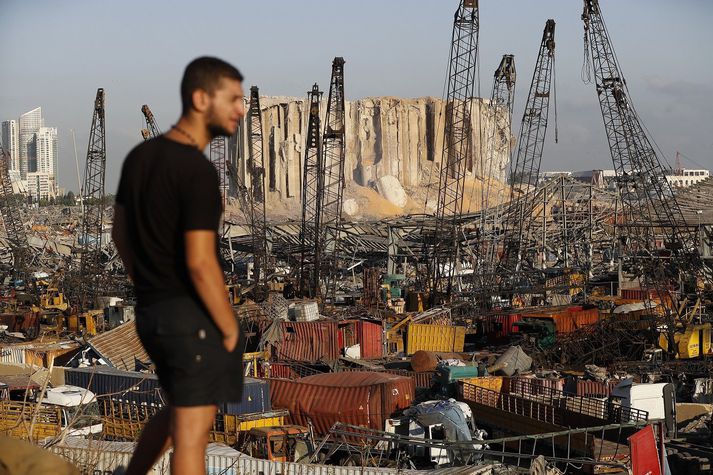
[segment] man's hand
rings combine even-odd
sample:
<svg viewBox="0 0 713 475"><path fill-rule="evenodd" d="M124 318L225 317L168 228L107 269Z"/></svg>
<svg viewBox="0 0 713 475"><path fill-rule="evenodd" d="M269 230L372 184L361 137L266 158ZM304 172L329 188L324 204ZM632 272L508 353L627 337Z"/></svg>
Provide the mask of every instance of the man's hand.
<svg viewBox="0 0 713 475"><path fill-rule="evenodd" d="M227 351L232 353L235 349L237 345L239 338L239 334L237 328L236 331L229 335L223 335L223 345Z"/></svg>
<svg viewBox="0 0 713 475"><path fill-rule="evenodd" d="M211 317L223 336L223 344L228 351L233 351L237 345L239 330L235 315L229 302L224 282L224 276L219 264L216 252L216 232L207 230L193 230L185 233L186 253L187 266L191 280L198 294L205 305Z"/></svg>

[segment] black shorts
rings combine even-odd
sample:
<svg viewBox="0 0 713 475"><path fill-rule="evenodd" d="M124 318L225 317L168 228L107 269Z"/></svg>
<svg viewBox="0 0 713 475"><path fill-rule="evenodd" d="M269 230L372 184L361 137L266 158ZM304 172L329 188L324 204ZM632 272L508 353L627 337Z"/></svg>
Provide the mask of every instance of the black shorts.
<svg viewBox="0 0 713 475"><path fill-rule="evenodd" d="M137 332L143 345L155 366L160 383L167 395L170 404L177 406L199 406L241 401L243 382L242 356L244 348L244 339L241 333L238 343L234 351L228 352L223 345L221 333L203 305L190 296L180 296L143 306L139 303L136 309Z"/></svg>

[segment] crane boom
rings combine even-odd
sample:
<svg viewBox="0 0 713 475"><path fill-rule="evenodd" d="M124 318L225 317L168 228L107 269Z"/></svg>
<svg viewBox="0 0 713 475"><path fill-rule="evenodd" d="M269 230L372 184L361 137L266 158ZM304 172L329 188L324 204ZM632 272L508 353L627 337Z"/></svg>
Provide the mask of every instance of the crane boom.
<svg viewBox="0 0 713 475"><path fill-rule="evenodd" d="M249 196L249 220L251 228L253 253L254 257L254 274L256 282L265 283L268 270L269 244L266 221L266 213L265 172L263 148L263 138L262 119L258 87L253 85L250 89L250 101L247 115L248 127L248 142L249 146L248 167L251 178L251 184Z"/></svg>
<svg viewBox="0 0 713 475"><path fill-rule="evenodd" d="M101 265L103 237L103 225L105 186L106 150L105 97L104 88L98 88L94 104L93 117L88 146L82 194L83 210L81 240L82 249L79 278L81 282L80 304L82 309L87 309L93 302L98 293L103 270Z"/></svg>
<svg viewBox="0 0 713 475"><path fill-rule="evenodd" d="M345 184L345 107L344 84L344 57L335 57L332 64L332 69L322 143L321 171L319 175L320 181L318 187L321 191L321 196L318 203L320 216L318 221L319 227L319 235L315 248L315 269L325 269L324 275L332 275L337 267L337 261L338 245L342 215L343 192ZM326 290L333 295L335 282L331 277Z"/></svg>
<svg viewBox="0 0 713 475"><path fill-rule="evenodd" d="M302 217L300 233L301 258L300 265L299 290L302 296L316 295L319 284L319 277L314 261L318 235L316 230L320 229L319 217L320 201L319 185L320 169L322 152L320 132L321 128L320 115L320 104L322 93L316 83L308 94L309 100L309 106L303 168L302 211Z"/></svg>
<svg viewBox="0 0 713 475"><path fill-rule="evenodd" d="M27 238L19 208L14 201L14 195L9 171L10 165L10 156L4 149L1 142L0 144L0 208L8 240L10 244L13 255L13 268L17 276L21 277L26 271L27 262L29 257L28 252L28 243Z"/></svg>
<svg viewBox="0 0 713 475"><path fill-rule="evenodd" d="M510 137L516 80L515 56L505 54L502 58L500 63L494 74L494 80L489 107L489 111L495 125L487 143L486 158L492 167L495 162L498 145L505 144L506 150L510 151ZM484 281L491 281L490 277L495 270L498 258L498 250L501 243L502 215L504 207L504 200L503 191L499 183L493 186L493 177L503 178L499 172L491 169L488 175L487 183L483 191L481 229L481 246L482 258L479 268ZM497 125L505 124L502 128ZM504 130L508 131L505 136Z"/></svg>
<svg viewBox="0 0 713 475"><path fill-rule="evenodd" d="M148 105L144 104L141 108L141 111L144 117L147 126L140 131L144 140L157 137L157 136L161 135L161 131L156 122L153 114Z"/></svg>
<svg viewBox="0 0 713 475"><path fill-rule="evenodd" d="M555 20L548 19L544 29L526 105L524 111L518 141L518 146L515 159L511 164L511 190L510 199L512 206L506 220L503 239L505 247L500 265L507 273L521 267L524 249L527 244L525 235L529 228L529 214L525 210L527 203L526 194L537 185L548 123L549 109L552 87L555 56Z"/></svg>
<svg viewBox="0 0 713 475"><path fill-rule="evenodd" d="M669 348L673 348L674 318L680 318L677 300L672 291L683 274L694 275L700 271L702 264L694 243L693 235L688 228L656 152L643 127L629 95L628 89L602 16L598 0L584 0L582 19L584 23L585 54L589 55L587 66L591 66L616 176L616 184L621 199L623 222L620 239L622 256L627 258L627 271L638 277L643 288L656 290L663 300L668 300L671 305L663 305L668 328ZM666 249L661 249L656 242L656 234L663 235Z"/></svg>
<svg viewBox="0 0 713 475"><path fill-rule="evenodd" d="M442 163L440 172L438 200L436 214L436 228L434 232L434 252L431 264L435 267L429 273L429 278L436 276L430 288L450 299L452 287L452 280L459 257L458 221L462 213L463 197L466 169L472 155L471 103L475 88L477 59L478 55L479 11L478 0L461 0L454 16L448 73L448 82Z"/></svg>

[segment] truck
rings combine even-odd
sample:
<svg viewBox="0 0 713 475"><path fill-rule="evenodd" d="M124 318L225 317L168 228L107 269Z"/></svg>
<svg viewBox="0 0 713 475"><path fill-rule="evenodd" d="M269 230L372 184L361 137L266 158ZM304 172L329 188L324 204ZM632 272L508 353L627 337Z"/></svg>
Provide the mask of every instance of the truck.
<svg viewBox="0 0 713 475"><path fill-rule="evenodd" d="M308 428L297 425L281 425L283 426L255 427L249 430L245 436L241 447L243 451L252 457L275 462L296 462L305 461L315 451Z"/></svg>
<svg viewBox="0 0 713 475"><path fill-rule="evenodd" d="M0 401L0 433L23 439L28 439L36 441L49 437L56 437L62 434L77 436L89 436L103 432L96 396L91 391L74 386L64 385L47 389L41 397L20 401L6 400Z"/></svg>
<svg viewBox="0 0 713 475"><path fill-rule="evenodd" d="M461 465L470 463L483 457L476 452L488 447L482 441L488 436L485 431L476 427L471 408L464 402L449 399L426 401L404 411L403 417L388 419L386 423L386 432L414 439L421 439L440 444L451 442L466 442L473 441L473 450L464 450L439 447L430 447L426 445L405 444L406 452L415 465L435 468L440 467Z"/></svg>

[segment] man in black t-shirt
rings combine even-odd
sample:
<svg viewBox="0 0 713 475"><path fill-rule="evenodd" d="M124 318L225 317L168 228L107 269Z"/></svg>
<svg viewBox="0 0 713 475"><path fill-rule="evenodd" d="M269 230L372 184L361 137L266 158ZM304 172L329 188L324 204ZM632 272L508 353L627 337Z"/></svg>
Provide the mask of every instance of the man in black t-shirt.
<svg viewBox="0 0 713 475"><path fill-rule="evenodd" d="M202 152L214 137L233 135L244 112L243 77L236 68L216 58L201 57L187 65L181 85L182 117L167 133L136 146L124 160L115 206L113 238L128 273L134 283L137 297L136 324L139 337L155 365L159 379L169 402L145 427L126 474L145 474L164 451L173 446L171 474L205 474L205 451L218 404L241 400L243 341L227 297L217 251L217 233L222 210L217 171Z"/></svg>

